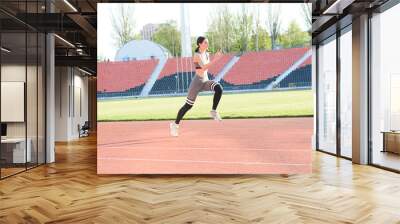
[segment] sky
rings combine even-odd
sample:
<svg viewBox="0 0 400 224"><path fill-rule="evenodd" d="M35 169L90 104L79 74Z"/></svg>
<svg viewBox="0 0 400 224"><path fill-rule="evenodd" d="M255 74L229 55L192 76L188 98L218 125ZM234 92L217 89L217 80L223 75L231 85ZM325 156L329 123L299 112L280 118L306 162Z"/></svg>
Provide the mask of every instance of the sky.
<svg viewBox="0 0 400 224"><path fill-rule="evenodd" d="M135 24L135 33L139 33L143 26L149 23L162 23L168 20L176 20L179 29L180 27L180 3L99 3L98 5L97 28L98 54L111 60L113 60L118 49L113 40L112 33L112 13L118 13L117 9L119 4L126 6L128 5L133 8L133 13ZM190 30L191 36L198 36L202 35L206 32L209 21L208 16L215 10L214 7L220 4L200 3L189 3L188 5ZM285 30L288 25L292 20L296 20L303 30L306 30L306 25L301 8L301 4L297 3L286 3L281 5L282 30ZM265 28L266 24L266 13L262 13L267 11L268 3L247 3L249 10L260 10L260 17L261 23ZM232 12L240 12L243 3L226 3Z"/></svg>

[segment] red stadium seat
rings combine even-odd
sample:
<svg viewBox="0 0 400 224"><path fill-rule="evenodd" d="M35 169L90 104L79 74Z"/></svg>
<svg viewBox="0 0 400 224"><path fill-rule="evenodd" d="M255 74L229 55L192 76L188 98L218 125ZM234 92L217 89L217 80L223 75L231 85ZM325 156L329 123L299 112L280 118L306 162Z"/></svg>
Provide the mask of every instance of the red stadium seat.
<svg viewBox="0 0 400 224"><path fill-rule="evenodd" d="M293 49L288 49L269 51L253 52L249 52L242 55L240 59L231 69L224 77L225 81L235 85L250 84L265 80L272 78L281 74L285 71L299 59L307 52L308 48L291 48Z"/></svg>
<svg viewBox="0 0 400 224"><path fill-rule="evenodd" d="M97 67L98 75L98 92L114 92L125 91L131 88L144 84L148 79L158 63L158 60L140 60L136 61L116 62L99 62Z"/></svg>
<svg viewBox="0 0 400 224"><path fill-rule="evenodd" d="M250 52L244 53L239 60L228 72L222 80L226 83L240 87L242 85L256 84L280 75L284 72L307 52L310 48L293 48L291 49L286 49L270 51ZM117 92L123 92L138 87L139 91L141 85L145 84L158 63L158 60L140 60L136 61L116 62L98 62L98 92L108 93ZM192 57L183 57L181 58L169 58L166 63L159 76L155 85L158 92L163 92L164 89L170 92L175 92L176 83L175 78L171 79L171 76L179 73L194 72ZM215 77L232 58L235 54L224 54L221 59L209 68L209 74ZM311 57L310 57L298 67L299 69L311 65ZM178 84L183 86L183 83ZM182 82L188 80L184 79Z"/></svg>

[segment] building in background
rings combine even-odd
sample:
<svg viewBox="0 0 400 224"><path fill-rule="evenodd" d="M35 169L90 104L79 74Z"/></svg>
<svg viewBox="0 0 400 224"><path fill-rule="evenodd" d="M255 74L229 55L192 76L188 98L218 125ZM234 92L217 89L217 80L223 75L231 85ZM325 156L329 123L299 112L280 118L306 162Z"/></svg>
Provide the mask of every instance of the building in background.
<svg viewBox="0 0 400 224"><path fill-rule="evenodd" d="M141 31L141 35L143 40L152 40L152 38L154 34L158 29L159 28L159 24L154 24L151 23L144 25Z"/></svg>

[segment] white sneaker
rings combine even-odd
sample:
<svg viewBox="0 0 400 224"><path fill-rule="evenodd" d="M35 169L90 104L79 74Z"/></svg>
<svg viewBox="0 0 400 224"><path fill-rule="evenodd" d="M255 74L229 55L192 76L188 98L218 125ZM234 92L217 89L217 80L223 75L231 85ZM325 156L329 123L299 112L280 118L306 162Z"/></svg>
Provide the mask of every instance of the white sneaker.
<svg viewBox="0 0 400 224"><path fill-rule="evenodd" d="M175 136L175 137L179 135L179 125L173 122L174 123L170 123L170 132L171 136Z"/></svg>
<svg viewBox="0 0 400 224"><path fill-rule="evenodd" d="M216 110L211 110L210 113L211 117L215 120L220 121L222 121L222 119L219 114Z"/></svg>

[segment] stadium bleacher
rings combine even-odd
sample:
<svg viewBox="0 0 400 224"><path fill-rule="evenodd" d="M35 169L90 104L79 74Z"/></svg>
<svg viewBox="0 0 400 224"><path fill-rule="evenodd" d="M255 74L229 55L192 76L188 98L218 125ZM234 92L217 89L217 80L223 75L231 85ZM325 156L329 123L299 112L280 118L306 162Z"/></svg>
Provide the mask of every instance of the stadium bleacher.
<svg viewBox="0 0 400 224"><path fill-rule="evenodd" d="M150 95L159 94L168 94L188 92L187 91L193 76L194 74L195 76L194 67L192 64L192 57L186 57L182 58L170 58L167 62L160 74L151 91L150 90ZM209 68L209 79L213 79L231 59L233 56L233 54L227 54L222 56L220 60L219 60ZM212 61L213 56L211 56Z"/></svg>
<svg viewBox="0 0 400 224"><path fill-rule="evenodd" d="M287 49L271 51L253 52L249 52L242 55L240 59L224 77L224 81L233 85L237 88L265 88L267 84L274 80L278 76L288 69L293 64L298 60L307 52L308 48L295 48L291 49Z"/></svg>
<svg viewBox="0 0 400 224"><path fill-rule="evenodd" d="M179 58L169 58L166 63L149 94L151 95L158 94L170 94L177 93L185 91L188 80L189 84L193 73L192 58L190 57L183 57Z"/></svg>
<svg viewBox="0 0 400 224"><path fill-rule="evenodd" d="M127 92L131 94L135 94L140 93L142 88L157 64L159 60L153 59L155 60L140 60L136 61L114 62L98 62L97 70L98 72L98 85L97 89L99 93L103 94L111 94L111 95L119 93Z"/></svg>
<svg viewBox="0 0 400 224"><path fill-rule="evenodd" d="M280 75L303 56L310 48L292 48L272 51L248 52L242 54L240 58L220 81L225 90L233 90L264 89ZM145 60L141 61L117 62L99 62L98 67L98 97L119 96L130 96L139 95L145 84L158 62L158 60ZM192 63L192 57L183 57L181 58L169 58L160 73L149 94L152 95L186 93L192 78L195 75ZM275 88L291 88L311 86L311 57L305 61L278 84ZM213 79L235 55L233 54L226 54L215 64L209 68L209 79Z"/></svg>
<svg viewBox="0 0 400 224"><path fill-rule="evenodd" d="M303 66L301 66L292 72L285 78L279 83L278 88L290 88L307 87L311 86L311 62L310 64L306 64Z"/></svg>

